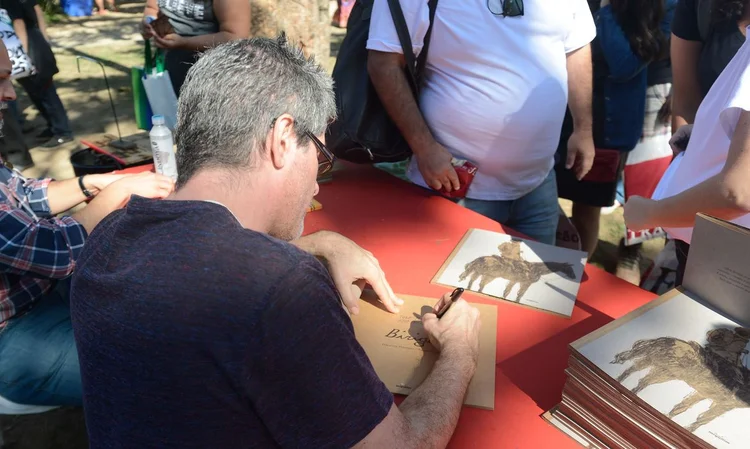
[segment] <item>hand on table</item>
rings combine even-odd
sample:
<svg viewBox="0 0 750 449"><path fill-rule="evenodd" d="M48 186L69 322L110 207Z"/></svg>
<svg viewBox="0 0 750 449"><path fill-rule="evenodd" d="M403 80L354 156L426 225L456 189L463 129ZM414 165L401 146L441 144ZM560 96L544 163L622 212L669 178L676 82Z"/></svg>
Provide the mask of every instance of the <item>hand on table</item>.
<svg viewBox="0 0 750 449"><path fill-rule="evenodd" d="M579 181L583 179L590 170L593 165L595 154L595 148L591 131L574 130L568 141L568 148L567 153L566 168L575 170L576 177Z"/></svg>
<svg viewBox="0 0 750 449"><path fill-rule="evenodd" d="M479 332L481 325L478 309L470 305L465 300L460 299L454 303L441 319L437 318L436 313L446 307L451 300L451 293L446 293L438 302L434 308L435 313L424 314L422 318L425 330L428 334L432 344L443 353L458 354L469 356L475 365L478 359L479 343Z"/></svg>
<svg viewBox="0 0 750 449"><path fill-rule="evenodd" d="M447 192L460 189L460 184L459 179L455 169L451 162L452 156L443 146L438 143L433 141L431 146L414 155L417 161L418 167L427 185L435 190L440 190L444 188Z"/></svg>
<svg viewBox="0 0 750 449"><path fill-rule="evenodd" d="M653 217L655 209L657 205L657 201L639 196L632 196L626 203L624 206L624 218L627 227L632 230L638 230L649 229L658 225L658 223L653 223L654 219Z"/></svg>
<svg viewBox="0 0 750 449"><path fill-rule="evenodd" d="M353 314L358 314L359 310L358 302L365 286L369 283L384 305L391 312L396 313L403 300L397 298L387 281L378 261L370 252L365 250L349 239L337 233L324 231L303 237L295 242L301 248L317 256L324 258L328 264L328 268L335 285L341 296L345 307Z"/></svg>

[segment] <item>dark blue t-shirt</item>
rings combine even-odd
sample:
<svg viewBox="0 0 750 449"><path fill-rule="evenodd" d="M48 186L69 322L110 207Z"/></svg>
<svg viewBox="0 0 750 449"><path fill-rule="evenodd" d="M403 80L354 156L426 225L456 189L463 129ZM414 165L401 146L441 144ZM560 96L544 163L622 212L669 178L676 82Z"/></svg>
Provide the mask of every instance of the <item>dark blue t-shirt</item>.
<svg viewBox="0 0 750 449"><path fill-rule="evenodd" d="M125 210L112 213L90 234L72 282L71 313L81 366L85 412L91 448L348 448L360 441L385 418L394 399L376 375L364 351L356 341L351 321L341 304L328 273L319 261L292 245L246 229L222 205L198 201L157 201L134 197Z"/></svg>

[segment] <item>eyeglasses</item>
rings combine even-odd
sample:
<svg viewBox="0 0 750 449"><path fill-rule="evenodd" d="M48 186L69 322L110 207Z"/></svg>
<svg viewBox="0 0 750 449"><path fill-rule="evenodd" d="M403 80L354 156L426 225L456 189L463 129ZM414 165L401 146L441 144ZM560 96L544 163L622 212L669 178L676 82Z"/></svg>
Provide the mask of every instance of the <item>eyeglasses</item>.
<svg viewBox="0 0 750 449"><path fill-rule="evenodd" d="M523 0L487 0L487 6L490 12L494 15L500 15L504 17L516 17L524 15L524 5Z"/></svg>
<svg viewBox="0 0 750 449"><path fill-rule="evenodd" d="M311 132L308 131L304 134L311 139L318 151L318 176L326 174L333 168L335 157L331 151L326 147L324 143Z"/></svg>
<svg viewBox="0 0 750 449"><path fill-rule="evenodd" d="M318 177L319 177L329 172L333 167L335 161L335 157L331 151L325 146L325 144L310 131L305 131L304 135L311 139L317 150L318 154ZM276 119L274 118L271 124L271 128L275 127Z"/></svg>

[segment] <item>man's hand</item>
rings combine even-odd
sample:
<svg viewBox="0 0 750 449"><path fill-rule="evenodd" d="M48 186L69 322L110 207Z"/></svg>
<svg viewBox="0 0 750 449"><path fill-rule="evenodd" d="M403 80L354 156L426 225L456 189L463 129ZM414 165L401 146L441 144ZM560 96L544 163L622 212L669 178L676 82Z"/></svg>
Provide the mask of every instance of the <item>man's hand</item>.
<svg viewBox="0 0 750 449"><path fill-rule="evenodd" d="M172 34L168 34L163 37L154 34L153 37L155 45L159 48L166 49L177 49L182 47L185 38L173 33Z"/></svg>
<svg viewBox="0 0 750 449"><path fill-rule="evenodd" d="M358 302L365 286L369 283L386 308L393 313L399 312L398 306L403 305L403 300L397 298L387 281L378 261L370 252L365 250L349 239L339 234L326 231L322 231L311 235L303 237L294 243L302 249L325 260L335 285L341 296L345 307L353 314L359 314Z"/></svg>
<svg viewBox="0 0 750 449"><path fill-rule="evenodd" d="M465 300L459 298L440 319L433 313L424 314L422 318L425 330L428 334L432 344L443 353L460 354L469 356L475 367L478 360L479 348L479 330L481 326L478 309L469 305ZM448 305L451 300L451 293L446 293L434 307L436 313Z"/></svg>
<svg viewBox="0 0 750 449"><path fill-rule="evenodd" d="M431 146L415 154L419 170L428 186L436 190L444 189L448 192L459 189L460 185L458 176L451 162L452 156L444 147L434 140Z"/></svg>
<svg viewBox="0 0 750 449"><path fill-rule="evenodd" d="M693 124L689 124L680 127L672 136L669 142L671 148L675 156L682 152L686 150L693 128Z"/></svg>
<svg viewBox="0 0 750 449"><path fill-rule="evenodd" d="M583 179L590 170L593 164L595 155L595 148L591 131L575 130L574 131L568 141L568 147L566 165L567 170L575 168L576 177L579 181Z"/></svg>
<svg viewBox="0 0 750 449"><path fill-rule="evenodd" d="M624 216L626 225L629 229L636 230L649 229L659 225L658 223L654 223L654 212L657 206L657 201L638 196L632 196L624 206Z"/></svg>

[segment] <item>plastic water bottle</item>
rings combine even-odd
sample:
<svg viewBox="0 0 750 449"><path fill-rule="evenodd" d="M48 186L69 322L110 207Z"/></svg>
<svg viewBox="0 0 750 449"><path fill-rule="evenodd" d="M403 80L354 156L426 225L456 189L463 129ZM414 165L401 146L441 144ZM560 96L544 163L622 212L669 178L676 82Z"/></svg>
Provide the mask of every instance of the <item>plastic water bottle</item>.
<svg viewBox="0 0 750 449"><path fill-rule="evenodd" d="M170 130L165 124L165 120L163 116L159 115L153 115L152 120L153 127L150 132L150 140L153 156L154 164L156 172L170 177L176 182L178 174L173 144L173 138Z"/></svg>

